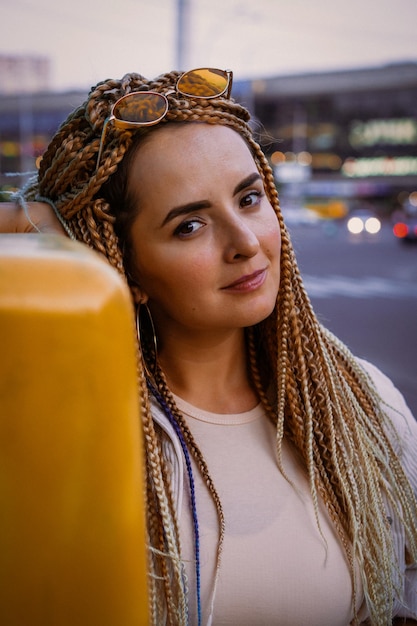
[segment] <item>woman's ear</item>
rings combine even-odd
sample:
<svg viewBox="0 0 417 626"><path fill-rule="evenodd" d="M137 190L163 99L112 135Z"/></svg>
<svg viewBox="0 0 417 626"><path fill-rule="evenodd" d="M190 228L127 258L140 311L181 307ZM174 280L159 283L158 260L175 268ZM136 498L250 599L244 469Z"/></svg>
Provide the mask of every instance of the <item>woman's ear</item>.
<svg viewBox="0 0 417 626"><path fill-rule="evenodd" d="M139 285L131 285L131 290L133 297L134 301L137 305L146 304L148 301L148 296L142 289Z"/></svg>

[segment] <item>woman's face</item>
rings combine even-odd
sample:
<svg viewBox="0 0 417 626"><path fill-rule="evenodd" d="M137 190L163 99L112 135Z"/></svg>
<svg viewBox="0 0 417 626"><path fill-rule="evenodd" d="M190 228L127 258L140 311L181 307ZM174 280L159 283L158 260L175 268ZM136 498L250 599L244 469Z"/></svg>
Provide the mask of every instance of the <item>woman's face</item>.
<svg viewBox="0 0 417 626"><path fill-rule="evenodd" d="M129 173L129 190L137 204L138 214L133 223L131 234L133 246L133 274L148 302L159 334L174 332L216 332L245 327L259 322L270 314L276 301L280 277L280 232L277 218L265 194L263 183L251 154L244 140L230 128L200 123L187 123L160 127L149 136L133 158Z"/></svg>

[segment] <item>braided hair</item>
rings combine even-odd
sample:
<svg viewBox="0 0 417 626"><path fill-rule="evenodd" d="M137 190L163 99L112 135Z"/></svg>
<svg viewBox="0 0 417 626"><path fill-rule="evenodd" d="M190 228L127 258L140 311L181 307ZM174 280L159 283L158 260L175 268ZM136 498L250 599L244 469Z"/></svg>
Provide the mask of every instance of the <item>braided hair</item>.
<svg viewBox="0 0 417 626"><path fill-rule="evenodd" d="M355 611L358 585L356 563L360 571L371 624L381 626L391 624L393 598L400 595L393 573L396 561L384 500L388 498L401 514L411 556L417 560L416 499L387 435L389 424L378 395L369 378L345 346L319 323L303 285L291 241L282 217L272 171L260 146L254 139L247 110L232 99L221 97L206 100L186 98L174 92L179 72L170 72L150 81L135 73L125 75L121 80L105 80L92 89L86 101L61 125L42 158L37 183L27 191L27 199L48 198L79 241L100 252L130 284L131 256L130 226L135 216L127 184L130 160L152 129L119 130L110 125L98 169L97 158L103 126L112 106L121 96L141 89L168 93L169 109L161 124L196 122L229 126L241 135L250 149L279 222L282 243L280 288L274 310L267 319L246 331L248 357L252 379L268 416L276 426L276 448L278 465L283 473L282 444L284 437L291 442L301 456L308 475L317 519L319 498L324 502L345 550L352 578L352 605ZM152 388L171 418L189 454L193 457L217 508L219 523L219 561L224 532L224 517L221 502L205 461L177 407L153 352L151 342L139 340L138 359L139 385L147 480L147 527L149 547L149 594L151 619L155 626L164 622L178 626L187 624L187 593L182 566L179 530L167 465L163 453L162 434L152 420L149 385L145 372L156 362L152 372ZM359 623L355 612L353 623Z"/></svg>

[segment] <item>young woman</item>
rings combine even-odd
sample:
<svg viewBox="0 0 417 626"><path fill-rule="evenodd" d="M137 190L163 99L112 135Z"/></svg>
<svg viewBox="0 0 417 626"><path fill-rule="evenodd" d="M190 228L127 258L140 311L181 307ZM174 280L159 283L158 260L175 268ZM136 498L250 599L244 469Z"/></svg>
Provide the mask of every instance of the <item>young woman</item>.
<svg viewBox="0 0 417 626"><path fill-rule="evenodd" d="M231 99L232 73L215 70L196 70L182 75L174 71L150 81L135 73L93 87L86 102L61 126L43 157L37 178L20 194L20 205L39 230L62 230L100 252L128 280L137 312L140 355L140 383L147 477L150 612L153 625L325 625L417 623L417 426L398 391L376 367L357 359L318 322L305 291L279 205L271 169L248 124L249 113ZM3 212L4 230L25 230L22 208L8 216Z"/></svg>

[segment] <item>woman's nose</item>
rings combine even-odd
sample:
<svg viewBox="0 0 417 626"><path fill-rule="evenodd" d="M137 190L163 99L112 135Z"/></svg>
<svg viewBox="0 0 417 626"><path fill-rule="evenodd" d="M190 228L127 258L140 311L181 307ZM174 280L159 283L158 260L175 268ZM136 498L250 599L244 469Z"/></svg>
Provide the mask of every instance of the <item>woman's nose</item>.
<svg viewBox="0 0 417 626"><path fill-rule="evenodd" d="M227 262L232 262L244 258L249 258L255 256L259 250L260 244L257 235L251 226L246 220L239 218L235 218L230 220L225 227L226 231L226 237L225 254Z"/></svg>

